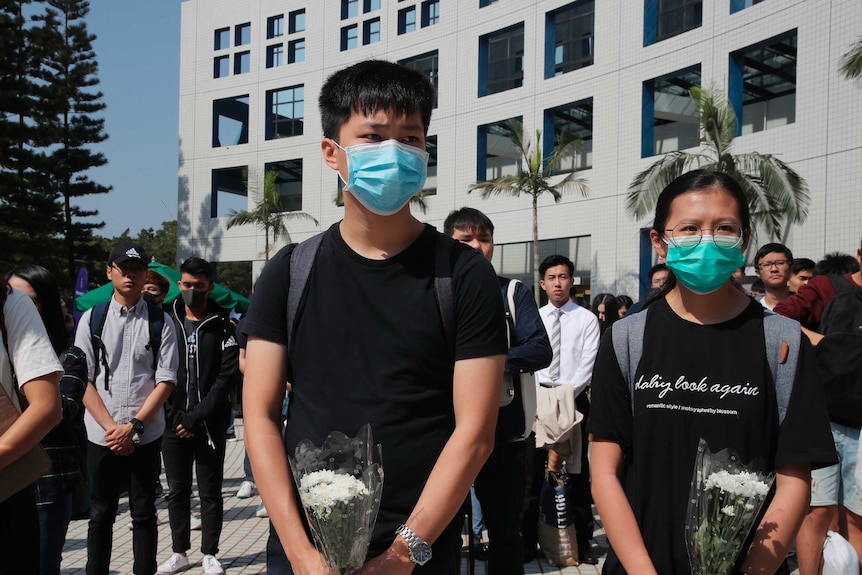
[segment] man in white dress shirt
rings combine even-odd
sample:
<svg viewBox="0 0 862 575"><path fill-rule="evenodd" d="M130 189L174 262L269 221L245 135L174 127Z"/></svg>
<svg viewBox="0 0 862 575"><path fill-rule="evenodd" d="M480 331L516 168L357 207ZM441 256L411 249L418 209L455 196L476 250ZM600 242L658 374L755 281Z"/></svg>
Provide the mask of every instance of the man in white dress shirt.
<svg viewBox="0 0 862 575"><path fill-rule="evenodd" d="M597 318L592 312L573 303L570 298L570 291L573 285L574 264L566 256L554 255L548 257L540 264L541 286L547 295L550 302L538 310L549 336L554 353L551 365L534 373L537 385L548 387L563 385L573 385L577 409L585 415L581 427L585 429L589 411L588 389L600 340L600 326ZM567 489L569 505L573 508L581 564L597 564L597 559L591 551L590 542L593 530L586 434L582 434L581 473L569 475ZM547 453L547 465L550 470L559 472L562 468L562 457L553 450L537 449L534 454L533 487L534 493L540 487ZM534 556L537 505L534 513L529 509L522 526L527 554L532 550Z"/></svg>

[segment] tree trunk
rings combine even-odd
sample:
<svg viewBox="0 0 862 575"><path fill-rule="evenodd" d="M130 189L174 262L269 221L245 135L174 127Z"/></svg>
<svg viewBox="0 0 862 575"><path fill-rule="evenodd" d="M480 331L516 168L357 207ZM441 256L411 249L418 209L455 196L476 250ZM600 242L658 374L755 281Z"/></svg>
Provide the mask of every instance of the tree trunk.
<svg viewBox="0 0 862 575"><path fill-rule="evenodd" d="M533 193L532 195L532 229L533 251L533 268L534 296L538 306L540 302L540 296L539 255L538 229L537 214L537 194Z"/></svg>

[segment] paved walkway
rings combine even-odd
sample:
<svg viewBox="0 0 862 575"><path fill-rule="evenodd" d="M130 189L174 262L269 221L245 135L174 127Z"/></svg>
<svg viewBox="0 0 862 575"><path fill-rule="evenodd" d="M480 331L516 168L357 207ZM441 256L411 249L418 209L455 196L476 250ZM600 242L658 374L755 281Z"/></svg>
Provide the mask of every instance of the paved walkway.
<svg viewBox="0 0 862 575"><path fill-rule="evenodd" d="M267 519L257 518L255 512L260 498L236 499L236 493L243 478L243 442L239 441L228 442L225 465L224 498L224 522L219 559L228 575L265 574L265 547L269 523ZM120 512L114 527L114 544L111 565L113 574L131 575L133 558L128 503L125 498L120 501ZM85 574L87 520L77 520L70 524L64 551L61 574L66 575ZM586 565L561 569L550 566L541 559L525 565L525 574L599 575L608 545L599 521L597 521L596 541L603 558L597 566ZM171 553L170 531L168 523L167 503L160 498L157 502L159 527L158 562L166 560ZM200 546L200 531L192 531L190 559L194 562L190 574L202 573ZM486 570L484 562L476 562L474 575L485 575ZM236 432L241 440L243 432L242 420L237 419ZM462 574L469 575L469 566L466 560L462 562ZM197 503L193 498L193 512L197 512ZM162 484L167 485L163 474Z"/></svg>

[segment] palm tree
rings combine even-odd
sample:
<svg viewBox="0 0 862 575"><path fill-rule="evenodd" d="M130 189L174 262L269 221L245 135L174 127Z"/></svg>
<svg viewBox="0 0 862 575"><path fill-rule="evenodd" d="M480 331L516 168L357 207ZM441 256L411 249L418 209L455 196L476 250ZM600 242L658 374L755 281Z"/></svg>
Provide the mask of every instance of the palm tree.
<svg viewBox="0 0 862 575"><path fill-rule="evenodd" d="M762 227L768 237L781 241L783 226L795 223L801 223L806 219L810 198L806 181L788 165L772 155L755 152L739 154L730 153L737 131L737 118L724 93L714 87L706 89L696 86L690 89L690 95L699 112L701 150L696 152L678 151L667 153L634 178L628 189L626 211L637 220L652 212L660 192L675 178L692 169L714 170L729 174L738 181L746 195L753 220Z"/></svg>
<svg viewBox="0 0 862 575"><path fill-rule="evenodd" d="M318 226L318 221L309 214L304 212L290 210L285 197L278 194L276 187L277 175L276 171L267 171L263 179L263 194L252 211L242 211L230 210L227 228L248 224L253 224L265 233L265 259L268 260L270 255L270 233L274 243L283 235L290 243L290 235L285 224L285 219L296 219L311 220ZM243 176L246 182L246 186L250 195L257 195L257 183L261 178L255 178L253 182L248 180L248 172L244 171Z"/></svg>
<svg viewBox="0 0 862 575"><path fill-rule="evenodd" d="M847 53L845 53L841 60L841 65L840 69L842 74L845 78L856 82L862 84L862 37L859 37Z"/></svg>
<svg viewBox="0 0 862 575"><path fill-rule="evenodd" d="M468 193L479 190L483 199L493 195L508 195L517 197L523 194L530 195L532 204L532 226L534 293L537 302L539 302L539 266L538 217L538 198L544 194L549 194L557 203L561 200L564 193L573 190L586 197L588 187L585 180L576 176L574 172L570 172L556 183L551 183L551 179L562 161L575 155L583 142L567 130L563 131L553 153L546 157L542 153L541 145L542 135L541 131L536 131L534 144L524 141L522 123L515 118L506 122L506 129L514 147L520 156L521 164L517 174L500 176L491 180L476 183L471 185Z"/></svg>

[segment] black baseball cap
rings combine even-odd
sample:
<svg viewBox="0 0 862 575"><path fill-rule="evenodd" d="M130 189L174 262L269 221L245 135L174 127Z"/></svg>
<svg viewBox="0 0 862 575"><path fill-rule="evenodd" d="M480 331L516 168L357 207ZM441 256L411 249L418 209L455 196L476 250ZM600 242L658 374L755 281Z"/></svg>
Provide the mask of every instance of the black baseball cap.
<svg viewBox="0 0 862 575"><path fill-rule="evenodd" d="M149 256L141 245L129 242L125 242L119 244L112 249L109 256L108 265L115 264L121 264L128 261L136 261L141 263L146 267L149 262Z"/></svg>

